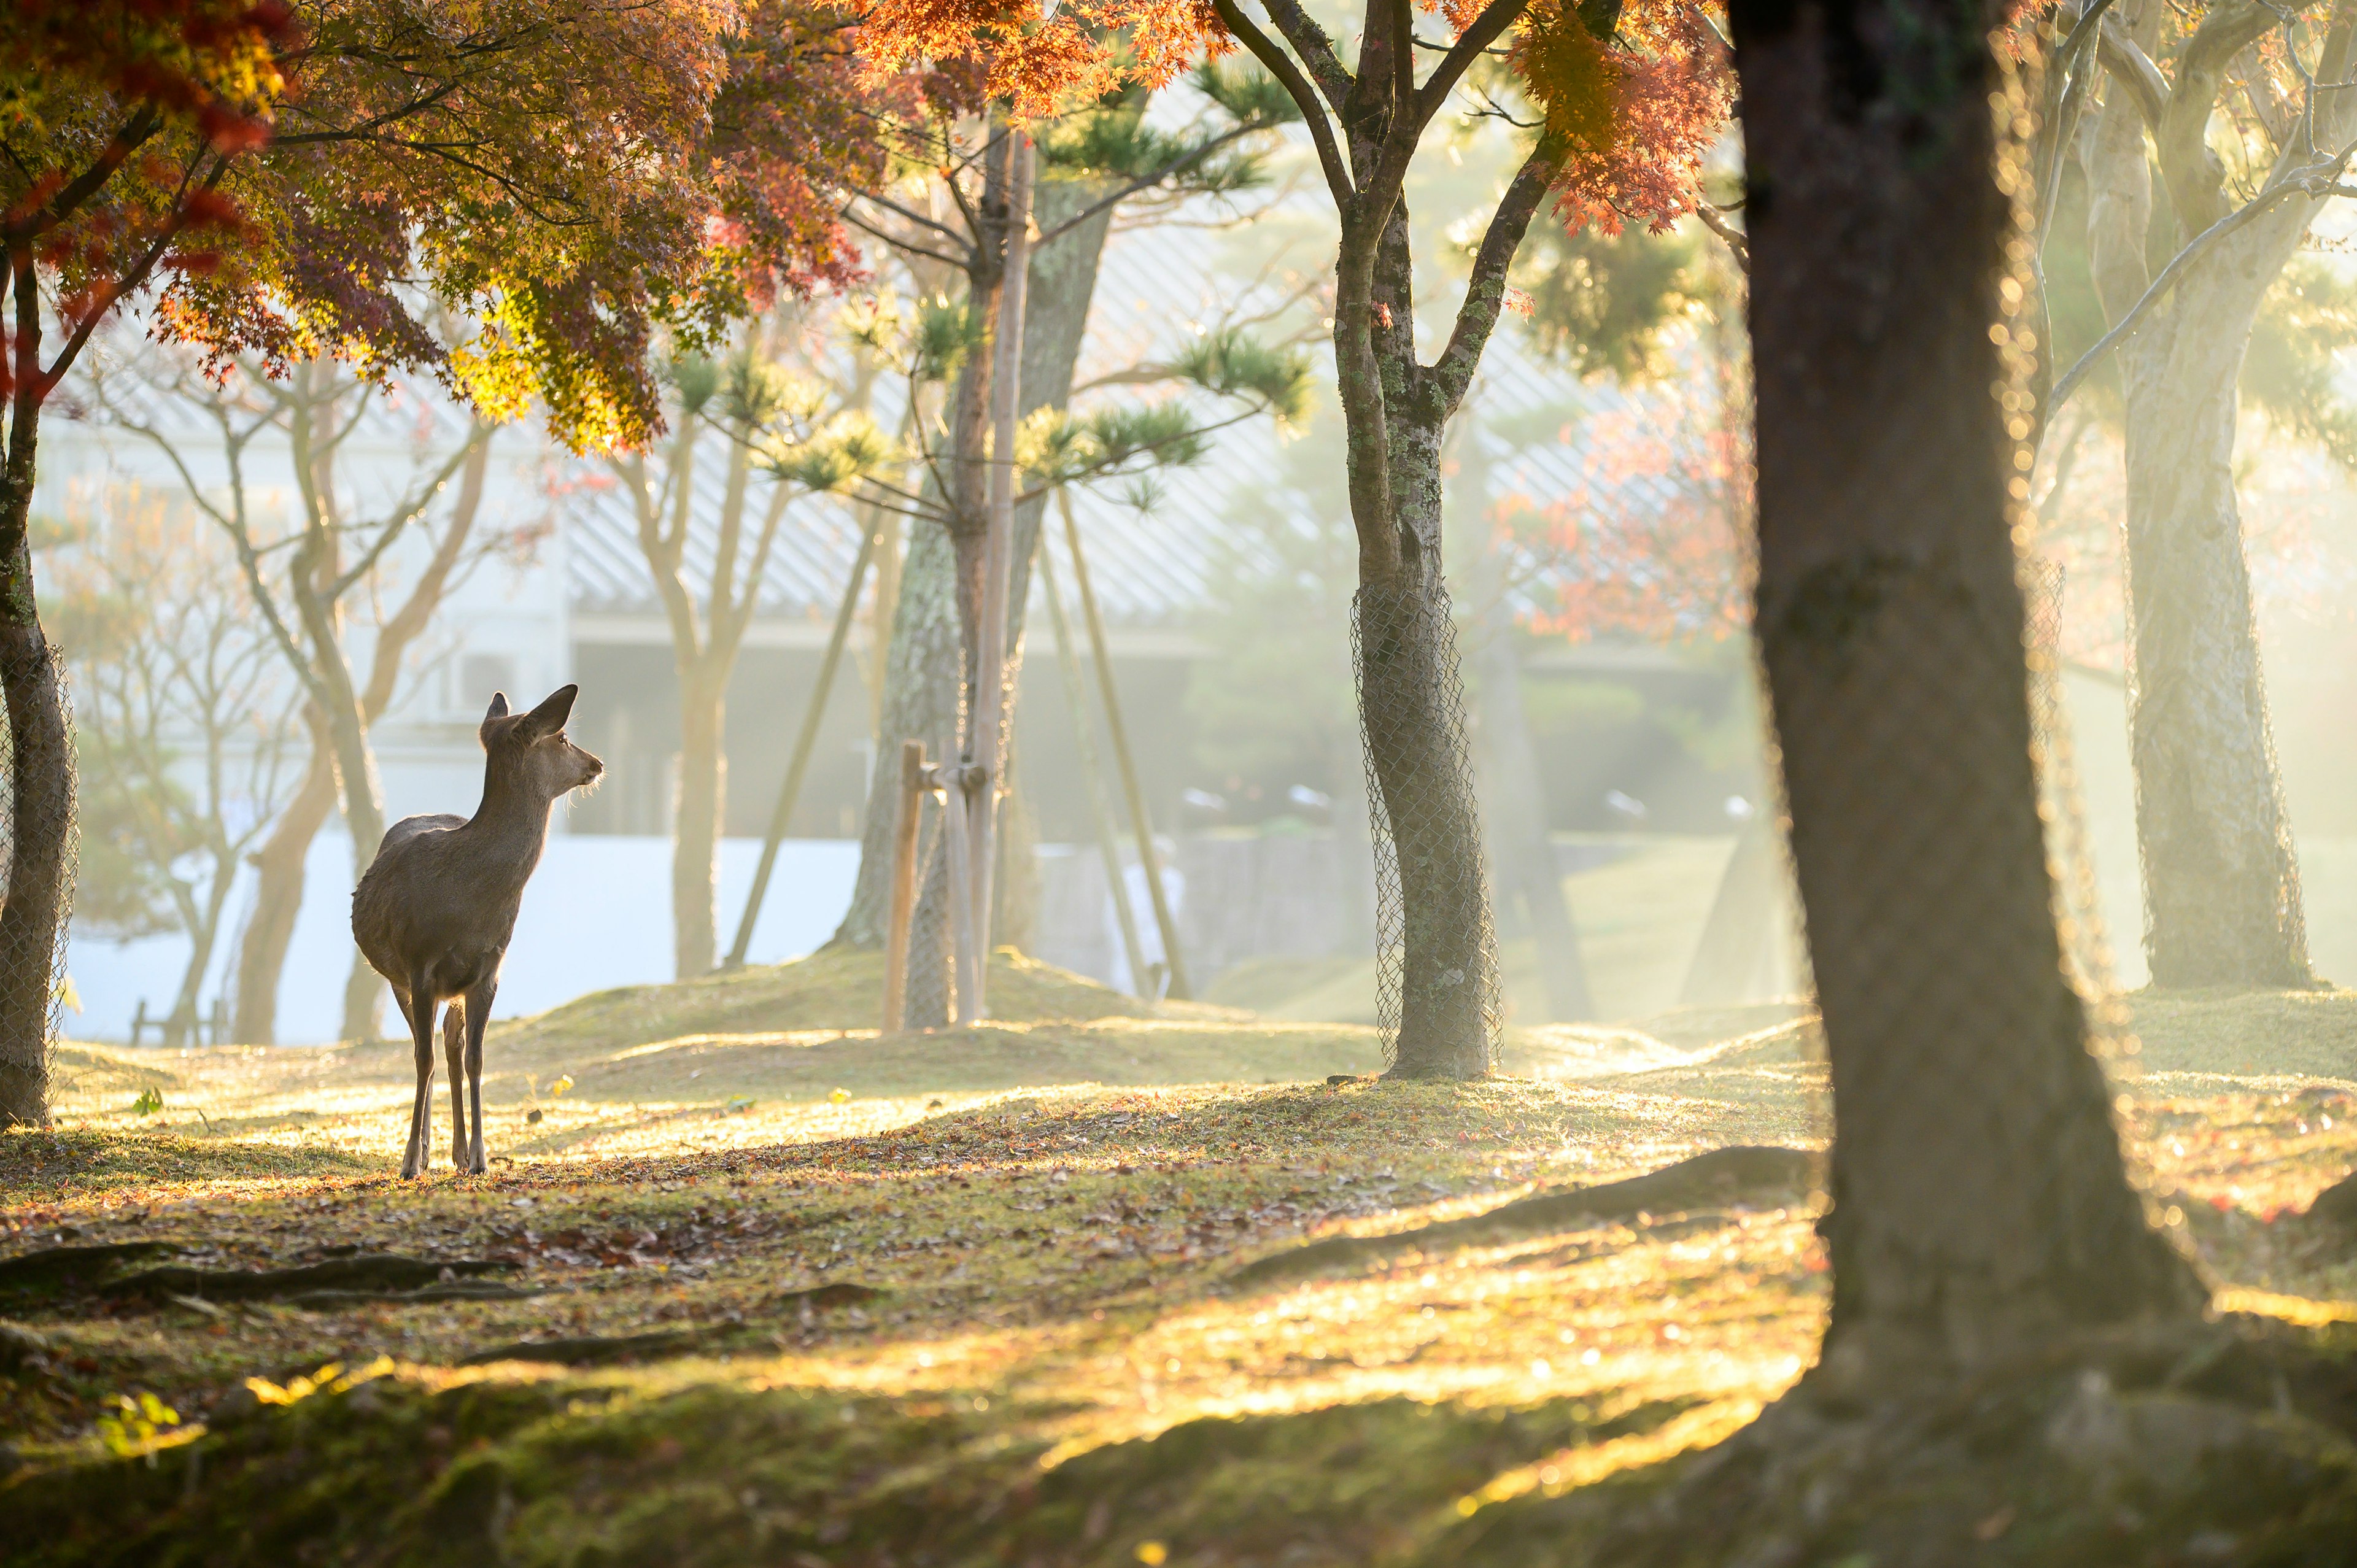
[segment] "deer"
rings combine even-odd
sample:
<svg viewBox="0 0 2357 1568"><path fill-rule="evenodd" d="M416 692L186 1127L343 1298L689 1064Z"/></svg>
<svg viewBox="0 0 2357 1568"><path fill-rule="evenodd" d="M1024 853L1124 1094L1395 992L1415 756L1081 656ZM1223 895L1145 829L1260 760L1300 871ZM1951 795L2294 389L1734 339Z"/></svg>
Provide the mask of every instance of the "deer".
<svg viewBox="0 0 2357 1568"><path fill-rule="evenodd" d="M430 1165L430 1114L436 1008L447 1000L442 1030L450 1077L454 1171L486 1174L480 1090L483 1036L525 886L543 854L553 805L565 794L595 782L604 770L600 759L569 741L564 731L579 689L567 683L527 713L511 715L505 693L495 693L478 733L487 756L482 800L471 819L446 813L406 817L391 827L352 896L352 928L358 947L394 993L414 1043L415 1090L401 1177L414 1179Z"/></svg>

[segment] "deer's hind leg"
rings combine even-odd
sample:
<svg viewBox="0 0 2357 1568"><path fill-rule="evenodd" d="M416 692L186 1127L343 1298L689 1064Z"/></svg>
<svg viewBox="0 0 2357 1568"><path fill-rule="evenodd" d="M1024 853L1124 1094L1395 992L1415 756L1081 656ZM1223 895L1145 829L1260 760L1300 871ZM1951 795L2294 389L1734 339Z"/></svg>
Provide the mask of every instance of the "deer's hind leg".
<svg viewBox="0 0 2357 1568"><path fill-rule="evenodd" d="M472 1110L473 1130L471 1157L468 1168L477 1175L487 1172L480 1100L483 1036L497 989L497 978L495 973L469 989L464 997L465 1068ZM454 1091L456 1087L457 1069L454 1058Z"/></svg>
<svg viewBox="0 0 2357 1568"><path fill-rule="evenodd" d="M466 1013L462 1000L453 999L443 1011L442 1028L445 1056L448 1070L453 1122L451 1148L454 1170L464 1172L470 1168L468 1126L465 1098L464 1054L466 1029Z"/></svg>
<svg viewBox="0 0 2357 1568"><path fill-rule="evenodd" d="M414 1179L424 1169L430 1141L430 1093L434 1065L433 1042L433 997L419 975L407 989L395 986L395 995L413 1034L416 1078L410 1133L401 1173L403 1179Z"/></svg>

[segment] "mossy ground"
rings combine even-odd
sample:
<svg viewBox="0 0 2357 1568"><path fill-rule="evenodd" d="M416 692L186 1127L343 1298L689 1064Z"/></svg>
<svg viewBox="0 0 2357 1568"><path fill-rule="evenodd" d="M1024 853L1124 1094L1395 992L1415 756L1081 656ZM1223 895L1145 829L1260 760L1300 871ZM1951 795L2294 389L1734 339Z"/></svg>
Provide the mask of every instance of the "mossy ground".
<svg viewBox="0 0 2357 1568"><path fill-rule="evenodd" d="M1822 1079L1805 1012L1782 1005L1664 1015L1638 1028L1518 1031L1499 1080L1458 1087L1324 1081L1380 1064L1368 1029L1129 1002L1040 965L1004 962L995 999L1029 1021L887 1040L864 1028L873 959L841 955L688 985L610 993L494 1031L486 1059L490 1176L450 1175L447 1094L436 1099L437 1170L419 1184L395 1179L411 1073L405 1047L67 1053L56 1130L0 1136L0 1249L133 1239L174 1241L216 1267L299 1262L347 1246L507 1261L533 1298L305 1310L266 1304L110 1304L59 1294L0 1298L0 1314L43 1341L0 1380L10 1562L410 1562L472 1551L527 1563L1204 1564L1521 1561L1513 1519L1726 1437L1788 1387L1813 1358L1826 1297L1811 1212L1777 1207L1660 1216L1422 1256L1254 1293L1228 1283L1241 1264L1318 1233L1404 1230L1552 1185L1624 1176L1721 1144L1817 1142ZM2144 1076L2125 1083L2140 1157L2228 1284L2227 1304L2323 1326L2356 1316L2357 1251L2287 1244L2267 1216L2298 1208L2357 1162L2357 993L2149 1002ZM599 1368L459 1361L515 1340L683 1331L664 1351ZM143 1392L178 1413L152 1435L105 1419ZM793 1294L832 1281L885 1294L813 1310ZM288 1391L289 1402L248 1409L247 1379Z"/></svg>

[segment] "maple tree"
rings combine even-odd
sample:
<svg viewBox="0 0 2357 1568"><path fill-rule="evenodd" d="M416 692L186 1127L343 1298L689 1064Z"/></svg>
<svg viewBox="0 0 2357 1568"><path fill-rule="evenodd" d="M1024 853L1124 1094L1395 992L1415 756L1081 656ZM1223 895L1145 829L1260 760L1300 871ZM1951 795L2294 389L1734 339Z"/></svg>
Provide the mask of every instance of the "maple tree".
<svg viewBox="0 0 2357 1568"><path fill-rule="evenodd" d="M1731 80L1726 43L1698 5L1594 0L1574 10L1556 0L1451 0L1437 13L1446 41L1418 37L1418 9L1392 0L1369 4L1357 18L1355 59L1295 0L1265 0L1265 29L1234 0L1077 0L1039 21L985 0L867 0L862 10L878 68L974 50L988 59L984 90L1035 114L1069 91L1101 91L1109 80L1166 81L1196 58L1243 48L1282 84L1301 116L1339 220L1332 336L1347 439L1350 504L1358 546L1359 699L1384 822L1420 842L1398 856L1403 924L1395 1074L1464 1077L1488 1071L1497 1021L1497 979L1469 762L1450 707L1461 678L1440 582L1441 435L1464 397L1505 302L1509 271L1533 222L1551 201L1566 224L1666 226L1695 204L1701 161L1727 119ZM1512 117L1529 145L1474 248L1469 280L1433 361L1419 358L1405 183L1426 128L1450 110ZM1460 101L1472 73L1497 53L1507 66L1493 91ZM1437 58L1420 70L1418 49Z"/></svg>
<svg viewBox="0 0 2357 1568"><path fill-rule="evenodd" d="M21 0L0 46L3 242L15 305L7 330L9 433L0 498L0 674L16 743L12 893L0 924L0 1118L38 1121L45 1113L43 1051L72 813L70 763L54 662L38 626L26 541L42 408L103 320L144 295L152 332L221 360L248 355L269 374L319 357L350 360L362 375L425 372L494 420L539 403L558 438L581 448L639 445L662 429L661 390L647 349L660 330L690 344L710 340L771 290L850 275L857 262L826 194L873 154L843 18L777 0L740 7L720 0L484 0L457 13L426 0ZM474 326L451 341L426 328L435 310Z"/></svg>

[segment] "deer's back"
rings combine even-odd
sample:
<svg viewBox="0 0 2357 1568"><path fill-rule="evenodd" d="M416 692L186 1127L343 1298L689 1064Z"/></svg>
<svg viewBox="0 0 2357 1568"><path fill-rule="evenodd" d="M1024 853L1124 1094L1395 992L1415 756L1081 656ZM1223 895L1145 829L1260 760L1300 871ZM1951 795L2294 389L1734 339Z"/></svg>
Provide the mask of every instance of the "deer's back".
<svg viewBox="0 0 2357 1568"><path fill-rule="evenodd" d="M373 967L405 992L422 971L438 995L455 994L496 972L513 929L521 901L523 877L507 875L463 830L468 820L448 813L405 818L388 831L378 854L352 896L354 937Z"/></svg>

